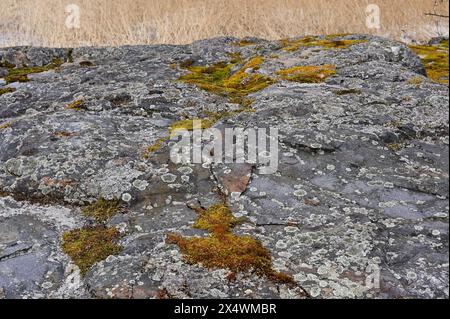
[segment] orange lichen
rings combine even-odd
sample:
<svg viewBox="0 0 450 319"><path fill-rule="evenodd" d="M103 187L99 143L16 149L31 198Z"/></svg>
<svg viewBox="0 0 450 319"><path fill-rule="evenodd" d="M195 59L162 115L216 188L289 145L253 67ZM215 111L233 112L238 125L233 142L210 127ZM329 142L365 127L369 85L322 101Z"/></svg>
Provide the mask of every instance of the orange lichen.
<svg viewBox="0 0 450 319"><path fill-rule="evenodd" d="M272 267L272 260L270 252L256 239L247 235L237 235L232 232L233 228L243 221L233 216L232 212L228 206L224 204L219 204L213 206L206 210L201 209L197 209L199 217L194 226L195 228L205 230L211 234L207 237L192 237L188 238L173 234L167 235L167 243L177 245L183 254L186 262L193 264L201 264L204 268L213 269L221 268L230 270L232 273L252 271L260 276L264 276L275 282L282 283L294 283L293 279L288 275L276 272Z"/></svg>

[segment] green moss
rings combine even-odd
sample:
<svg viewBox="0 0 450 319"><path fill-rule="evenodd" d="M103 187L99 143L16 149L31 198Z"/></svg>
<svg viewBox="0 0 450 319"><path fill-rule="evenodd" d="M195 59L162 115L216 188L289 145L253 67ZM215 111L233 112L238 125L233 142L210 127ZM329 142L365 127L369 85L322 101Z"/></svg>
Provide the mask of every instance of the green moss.
<svg viewBox="0 0 450 319"><path fill-rule="evenodd" d="M231 231L235 226L242 222L242 220L235 218L227 205L223 204L219 204L213 206L206 210L200 209L196 209L199 216L194 226L195 228L205 230L209 232L210 236L200 238L194 237L188 238L173 234L167 235L167 243L177 245L183 254L186 261L191 264L200 264L204 267L210 269L229 269L232 273L252 271L260 276L264 276L276 282L285 283L294 283L292 277L276 272L272 267L272 260L270 252L259 241L248 235L236 235Z"/></svg>
<svg viewBox="0 0 450 319"><path fill-rule="evenodd" d="M83 101L81 100L77 100L75 101L70 103L65 107L68 109L80 111L79 110L85 109L85 105Z"/></svg>
<svg viewBox="0 0 450 319"><path fill-rule="evenodd" d="M151 154L157 152L169 138L168 137L164 137L157 140L157 141L146 149L144 153L144 158L147 159L149 158Z"/></svg>
<svg viewBox="0 0 450 319"><path fill-rule="evenodd" d="M11 68L9 69L9 73L5 78L5 80L7 84L15 82L27 82L31 80L28 77L28 75L33 74L40 73L54 69L58 67L63 63L62 61L58 59L54 59L53 62L48 65L41 67L31 67L15 68Z"/></svg>
<svg viewBox="0 0 450 319"><path fill-rule="evenodd" d="M336 39L339 35L330 35L323 39L316 37L311 36L302 38L298 40L293 40L285 39L280 41L284 51L290 52L294 52L303 47L319 47L325 49L345 49L353 45L367 42L367 40L360 40Z"/></svg>
<svg viewBox="0 0 450 319"><path fill-rule="evenodd" d="M446 40L437 45L414 45L408 46L421 58L429 78L437 82L444 84L449 84L449 42L450 41Z"/></svg>
<svg viewBox="0 0 450 319"><path fill-rule="evenodd" d="M120 200L110 200L100 199L95 202L82 208L82 212L84 216L88 217L93 218L100 223L104 223L119 212L120 208Z"/></svg>
<svg viewBox="0 0 450 319"><path fill-rule="evenodd" d="M6 94L15 92L16 90L15 88L11 88L7 87L8 88L0 88L0 96Z"/></svg>
<svg viewBox="0 0 450 319"><path fill-rule="evenodd" d="M344 95L353 94L361 94L361 90L357 89L344 89L340 90L334 91L335 94L340 96Z"/></svg>
<svg viewBox="0 0 450 319"><path fill-rule="evenodd" d="M335 66L331 65L324 65L320 66L298 66L283 70L278 71L277 74L284 80L292 81L296 82L305 83L318 83L323 82L329 77L336 74L336 70Z"/></svg>
<svg viewBox="0 0 450 319"><path fill-rule="evenodd" d="M207 129L211 127L215 124L217 120L214 118L199 118L195 119L191 119L181 120L176 122L171 125L169 129L170 137L171 137L175 136L178 131L186 130L189 131L193 131L194 129L194 121L201 121L200 129Z"/></svg>
<svg viewBox="0 0 450 319"><path fill-rule="evenodd" d="M232 62L221 62L208 66L191 66L186 68L191 72L181 77L180 80L186 83L193 84L209 92L226 97L233 101L240 103L247 95L261 90L274 83L274 80L256 72L264 61L262 57L258 56L251 59L244 63L239 55L232 57ZM238 64L243 66L236 71L232 72Z"/></svg>
<svg viewBox="0 0 450 319"><path fill-rule="evenodd" d="M64 233L63 236L62 249L73 261L80 269L81 274L84 276L87 272L94 264L103 260L109 256L118 254L122 248L116 244L116 242L120 236L119 231L115 228L107 228L103 226L96 226L78 229Z"/></svg>
<svg viewBox="0 0 450 319"><path fill-rule="evenodd" d="M12 126L13 123L11 122L6 122L2 124L0 124L0 131L8 128Z"/></svg>
<svg viewBox="0 0 450 319"><path fill-rule="evenodd" d="M0 61L0 67L3 68L11 69L15 67L15 65L10 63L6 61Z"/></svg>

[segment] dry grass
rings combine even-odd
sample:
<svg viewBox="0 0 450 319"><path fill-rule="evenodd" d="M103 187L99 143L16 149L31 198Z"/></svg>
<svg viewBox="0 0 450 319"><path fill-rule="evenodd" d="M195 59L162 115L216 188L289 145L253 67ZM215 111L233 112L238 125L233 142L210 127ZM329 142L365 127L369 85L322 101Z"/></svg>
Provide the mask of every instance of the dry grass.
<svg viewBox="0 0 450 319"><path fill-rule="evenodd" d="M398 39L406 40L410 39L423 40L439 34L435 24L439 21L439 31L446 33L445 28L448 24L447 20L423 15L427 12L435 12L448 15L448 0L272 0L105 0L0 0L0 46L22 45L63 46L143 44L165 43L172 44L189 43L196 40L224 35L240 37L251 36L274 39L313 34L358 33L373 33ZM381 7L382 28L378 30L368 30L365 25L365 7L371 3L376 3ZM81 9L81 29L71 30L65 27L66 14L65 9L69 3L76 3ZM438 6L434 7L436 1Z"/></svg>

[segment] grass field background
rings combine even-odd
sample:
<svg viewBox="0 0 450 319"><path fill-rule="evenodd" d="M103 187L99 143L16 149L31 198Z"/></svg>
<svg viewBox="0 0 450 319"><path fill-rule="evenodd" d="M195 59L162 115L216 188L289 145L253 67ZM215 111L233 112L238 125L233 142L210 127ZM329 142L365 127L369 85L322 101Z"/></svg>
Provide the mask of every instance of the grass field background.
<svg viewBox="0 0 450 319"><path fill-rule="evenodd" d="M370 33L407 41L423 41L438 35L448 35L448 19L425 15L425 13L448 15L448 1L433 0L226 0L69 0L0 0L0 46L27 45L54 46L58 47L65 46L144 44L182 44L201 39L227 35L239 37L252 36L270 39L278 39L303 35L354 33ZM381 8L381 27L379 30L366 28L366 6L373 3ZM70 4L76 4L80 9L80 29L68 29L65 24L68 14L65 9Z"/></svg>

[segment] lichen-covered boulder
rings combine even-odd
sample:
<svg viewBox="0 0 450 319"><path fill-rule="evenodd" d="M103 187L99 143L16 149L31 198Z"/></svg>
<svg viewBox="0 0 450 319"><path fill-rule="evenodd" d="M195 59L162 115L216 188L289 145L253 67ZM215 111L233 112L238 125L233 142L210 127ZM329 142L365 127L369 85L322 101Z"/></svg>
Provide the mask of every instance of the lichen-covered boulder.
<svg viewBox="0 0 450 319"><path fill-rule="evenodd" d="M445 66L444 47L447 40L447 81L448 77L448 40L438 39L429 46L439 46L439 64L424 61L405 44L378 37L357 35L295 38L276 42L256 39L217 38L180 46L129 46L109 48L48 49L30 47L0 48L0 298L433 298L448 298L448 185L449 163L448 86L442 83L446 70L436 70L437 65ZM279 161L276 173L262 175L255 164L175 164L170 160L171 136L180 128L192 129L191 119L203 119L203 128L270 127L279 129ZM428 78L431 64L440 81Z"/></svg>

